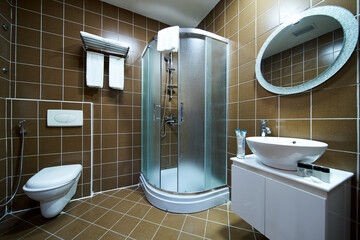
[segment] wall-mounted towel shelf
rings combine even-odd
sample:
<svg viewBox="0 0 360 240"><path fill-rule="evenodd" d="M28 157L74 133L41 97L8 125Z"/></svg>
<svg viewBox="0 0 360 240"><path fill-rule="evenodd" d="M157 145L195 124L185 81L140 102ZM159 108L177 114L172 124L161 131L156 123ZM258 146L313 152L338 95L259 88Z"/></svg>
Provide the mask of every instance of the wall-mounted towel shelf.
<svg viewBox="0 0 360 240"><path fill-rule="evenodd" d="M83 47L86 52L89 49L96 51L113 55L119 55L124 58L127 58L128 56L129 51L130 47L117 41L100 37L86 32L80 31L80 33L83 43Z"/></svg>

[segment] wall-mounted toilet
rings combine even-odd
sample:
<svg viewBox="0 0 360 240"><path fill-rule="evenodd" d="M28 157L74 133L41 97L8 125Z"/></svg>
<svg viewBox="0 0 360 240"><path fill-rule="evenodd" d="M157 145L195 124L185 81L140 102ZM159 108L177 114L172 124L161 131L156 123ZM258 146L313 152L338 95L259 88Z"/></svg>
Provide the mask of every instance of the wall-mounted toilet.
<svg viewBox="0 0 360 240"><path fill-rule="evenodd" d="M82 167L80 164L75 164L73 165L67 165L52 167L45 168L40 171L29 179L23 187L24 191L28 197L34 200L40 201L40 205L41 213L44 217L49 218L53 217L59 214L62 210L67 204L74 195L76 191L78 181L81 175Z"/></svg>

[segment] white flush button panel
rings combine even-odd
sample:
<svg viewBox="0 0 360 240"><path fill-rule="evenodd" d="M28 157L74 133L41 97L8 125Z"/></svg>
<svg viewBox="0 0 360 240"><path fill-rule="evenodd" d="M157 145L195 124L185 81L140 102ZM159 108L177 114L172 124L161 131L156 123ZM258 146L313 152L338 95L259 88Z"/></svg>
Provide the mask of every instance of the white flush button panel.
<svg viewBox="0 0 360 240"><path fill-rule="evenodd" d="M47 126L52 127L66 127L83 126L83 111L81 110L56 110L48 109L47 112Z"/></svg>

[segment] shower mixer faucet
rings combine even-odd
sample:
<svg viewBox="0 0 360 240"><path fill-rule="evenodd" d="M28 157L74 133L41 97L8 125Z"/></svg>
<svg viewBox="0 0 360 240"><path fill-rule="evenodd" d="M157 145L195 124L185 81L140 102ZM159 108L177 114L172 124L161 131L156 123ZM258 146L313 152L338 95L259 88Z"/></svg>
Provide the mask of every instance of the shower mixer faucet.
<svg viewBox="0 0 360 240"><path fill-rule="evenodd" d="M271 132L270 128L266 126L266 122L267 124L268 120L260 120L260 136L265 137L267 133L268 134L271 134Z"/></svg>
<svg viewBox="0 0 360 240"><path fill-rule="evenodd" d="M172 125L176 124L176 119L177 121L176 115L173 113L171 113L170 116L166 116L165 115L164 120L167 124Z"/></svg>

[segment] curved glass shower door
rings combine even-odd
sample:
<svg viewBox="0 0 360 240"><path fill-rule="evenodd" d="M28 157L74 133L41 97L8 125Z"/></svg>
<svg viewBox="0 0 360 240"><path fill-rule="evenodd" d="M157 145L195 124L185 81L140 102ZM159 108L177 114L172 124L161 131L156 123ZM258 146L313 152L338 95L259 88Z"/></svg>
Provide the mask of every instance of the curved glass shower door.
<svg viewBox="0 0 360 240"><path fill-rule="evenodd" d="M192 35L180 39L179 69L178 98L178 114L179 118L178 133L179 140L178 151L178 192L187 193L204 191L221 186L226 185L227 168L226 111L227 92L226 73L226 43L218 41L208 37L202 36L190 36Z"/></svg>
<svg viewBox="0 0 360 240"><path fill-rule="evenodd" d="M156 41L153 41L148 47L143 57L142 66L142 171L148 181L153 185L160 188L160 129L161 119L160 92L161 88L160 63L161 63L160 54L156 49Z"/></svg>
<svg viewBox="0 0 360 240"><path fill-rule="evenodd" d="M169 192L188 193L198 193L225 186L227 182L227 74L226 68L227 64L227 41L220 37L216 37L206 32L191 31L184 33L180 33L180 41L179 52L170 54L167 52L161 53L157 51L157 39L152 40L142 56L142 169L143 177L153 186Z"/></svg>

